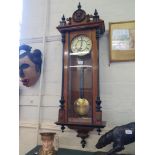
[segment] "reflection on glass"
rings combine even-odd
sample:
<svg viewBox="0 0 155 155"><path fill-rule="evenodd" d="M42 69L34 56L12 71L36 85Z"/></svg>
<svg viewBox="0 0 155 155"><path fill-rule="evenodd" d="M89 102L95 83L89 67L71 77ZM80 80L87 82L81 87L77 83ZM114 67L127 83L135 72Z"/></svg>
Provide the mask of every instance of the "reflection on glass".
<svg viewBox="0 0 155 155"><path fill-rule="evenodd" d="M73 123L85 123L90 124L92 121L91 117L92 115L92 93L93 89L91 88L93 87L92 78L93 74L92 76L93 71L91 59L91 55L86 55L82 57L78 54L79 55L71 55L71 52L70 55L69 64L68 69L69 67L68 78L69 82L68 85L68 94L69 92L68 101L68 122Z"/></svg>

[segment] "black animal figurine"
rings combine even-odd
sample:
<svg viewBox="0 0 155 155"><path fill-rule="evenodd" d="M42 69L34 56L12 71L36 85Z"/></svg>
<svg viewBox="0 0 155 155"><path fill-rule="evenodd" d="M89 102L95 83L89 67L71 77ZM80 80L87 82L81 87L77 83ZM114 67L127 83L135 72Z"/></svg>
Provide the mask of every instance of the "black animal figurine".
<svg viewBox="0 0 155 155"><path fill-rule="evenodd" d="M107 152L107 155L110 155L116 152L118 152L124 149L124 145L126 145L131 143L135 141L135 122L131 122L131 123L125 125L119 126L117 126L108 132L101 136L96 145L96 148L99 149L103 147L104 147L112 142L113 142L113 148Z"/></svg>

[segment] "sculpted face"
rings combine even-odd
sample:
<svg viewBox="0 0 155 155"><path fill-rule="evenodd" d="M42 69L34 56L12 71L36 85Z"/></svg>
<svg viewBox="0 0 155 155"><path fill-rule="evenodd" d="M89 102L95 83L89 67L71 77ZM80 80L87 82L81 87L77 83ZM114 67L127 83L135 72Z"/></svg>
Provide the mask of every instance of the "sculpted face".
<svg viewBox="0 0 155 155"><path fill-rule="evenodd" d="M45 135L41 137L42 143L43 151L48 151L52 150L53 146L53 138L51 136L47 136L47 134L45 137Z"/></svg>
<svg viewBox="0 0 155 155"><path fill-rule="evenodd" d="M32 62L28 56L24 56L26 57L20 58L19 63L19 71L20 79L24 86L30 87L30 86L34 85L39 78L40 74L40 72L37 72L36 69L36 65Z"/></svg>
<svg viewBox="0 0 155 155"><path fill-rule="evenodd" d="M42 58L41 57L41 51L39 49L35 49L32 53L31 48L33 48L29 46L24 44L19 47L19 72L20 80L23 84L24 86L29 87L35 84L39 78L41 71Z"/></svg>

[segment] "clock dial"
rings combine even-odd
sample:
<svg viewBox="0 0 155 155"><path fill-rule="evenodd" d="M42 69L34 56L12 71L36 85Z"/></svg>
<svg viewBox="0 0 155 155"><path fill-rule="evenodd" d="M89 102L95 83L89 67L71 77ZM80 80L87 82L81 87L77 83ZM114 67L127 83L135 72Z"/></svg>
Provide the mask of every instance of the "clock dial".
<svg viewBox="0 0 155 155"><path fill-rule="evenodd" d="M90 38L85 35L78 35L80 36L76 36L75 39L74 37L71 43L71 51L72 51L71 55L74 55L83 56L90 53L92 46L92 42Z"/></svg>

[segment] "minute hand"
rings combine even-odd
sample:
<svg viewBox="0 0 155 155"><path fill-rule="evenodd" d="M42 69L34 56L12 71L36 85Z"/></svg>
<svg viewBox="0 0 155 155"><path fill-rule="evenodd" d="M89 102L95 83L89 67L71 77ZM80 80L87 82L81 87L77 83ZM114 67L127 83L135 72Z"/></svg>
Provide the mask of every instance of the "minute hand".
<svg viewBox="0 0 155 155"><path fill-rule="evenodd" d="M83 40L81 36L81 41L80 48L81 52L83 48L82 49L83 45Z"/></svg>

